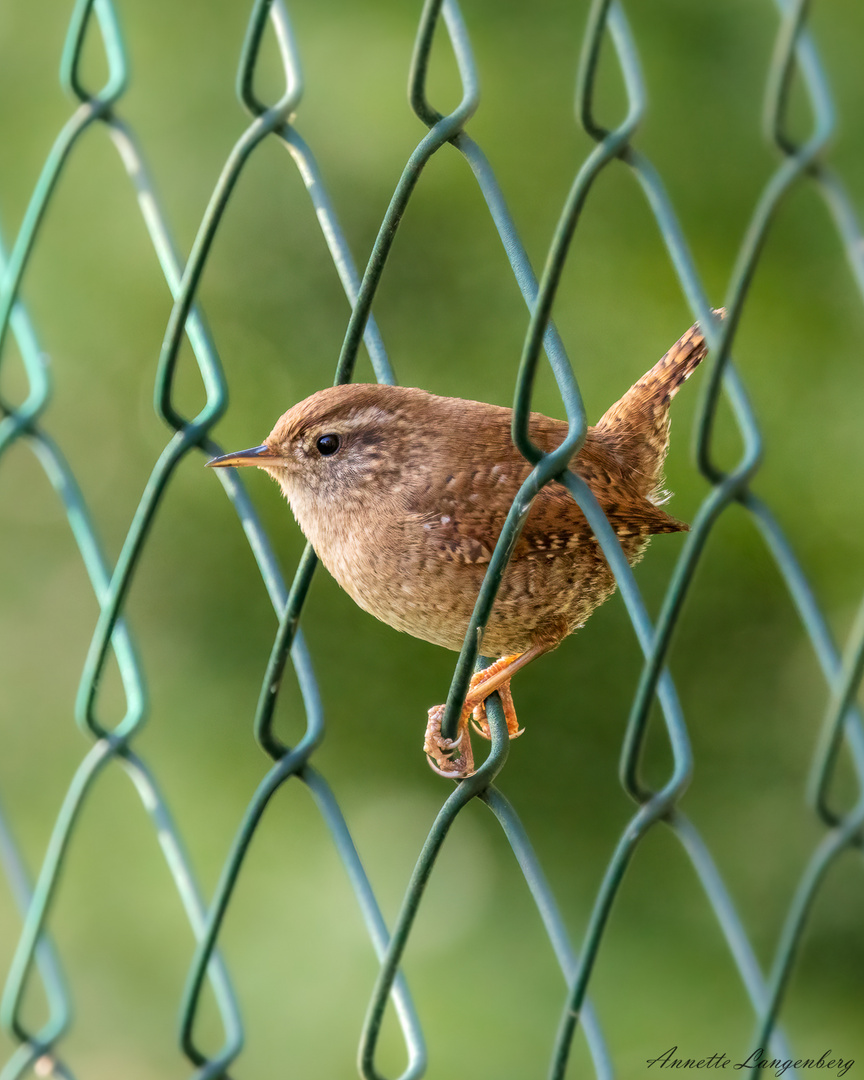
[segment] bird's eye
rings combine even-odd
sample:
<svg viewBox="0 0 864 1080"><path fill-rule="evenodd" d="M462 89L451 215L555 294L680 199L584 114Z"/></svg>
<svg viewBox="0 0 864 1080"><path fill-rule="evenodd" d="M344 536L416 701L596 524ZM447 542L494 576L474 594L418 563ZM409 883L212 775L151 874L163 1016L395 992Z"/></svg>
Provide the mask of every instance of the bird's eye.
<svg viewBox="0 0 864 1080"><path fill-rule="evenodd" d="M336 453L339 449L341 445L341 439L339 435L335 434L324 434L317 439L316 444L316 448L322 456L329 456Z"/></svg>

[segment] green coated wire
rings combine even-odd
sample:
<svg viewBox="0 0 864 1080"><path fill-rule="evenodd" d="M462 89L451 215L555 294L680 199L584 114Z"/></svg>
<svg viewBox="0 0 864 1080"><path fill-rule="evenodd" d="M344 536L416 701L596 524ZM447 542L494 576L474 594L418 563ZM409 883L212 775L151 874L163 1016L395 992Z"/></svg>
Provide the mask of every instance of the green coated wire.
<svg viewBox="0 0 864 1080"><path fill-rule="evenodd" d="M251 801L227 859L209 913L207 925L191 967L181 1009L181 1045L192 1062L199 1066L199 1076L219 1076L240 1050L239 1043L225 1045L217 1058L208 1059L194 1044L193 1031L203 980L243 862L255 831L272 796L284 782L294 775L312 787L315 774L307 768L307 760L323 737L323 723L314 676L296 625L317 561L310 547L306 549L287 597L260 526L239 480L230 472L221 477L252 541L279 616L279 626L262 688L254 728L260 744L276 761ZM263 2L254 7L241 60L237 94L255 117L278 118L268 133L281 137L299 168L310 194L349 300L355 302L358 291L357 275L310 151L287 120L303 93L292 36L283 5ZM284 747L273 735L271 721L289 649L301 684L308 719L307 732L295 750ZM381 917L346 830L337 826L337 817L318 783L318 799L337 848L354 886L371 938L380 953L386 937ZM286 97L270 109L253 96L254 70L268 15L274 23L286 72ZM419 1025L403 979L397 978L391 992L403 1031L410 1067L421 1072L425 1067L425 1050ZM377 374L384 381L394 381L376 327L371 321L362 331ZM202 264L219 220L216 213L206 215L198 247ZM163 350L163 360L176 350L175 338L182 323L175 306ZM235 182L236 174L226 183L226 169L211 203L213 207L221 196L221 187ZM242 138L232 157L243 163L248 155ZM208 442L210 453L219 453L219 448ZM194 286L182 303L189 305Z"/></svg>

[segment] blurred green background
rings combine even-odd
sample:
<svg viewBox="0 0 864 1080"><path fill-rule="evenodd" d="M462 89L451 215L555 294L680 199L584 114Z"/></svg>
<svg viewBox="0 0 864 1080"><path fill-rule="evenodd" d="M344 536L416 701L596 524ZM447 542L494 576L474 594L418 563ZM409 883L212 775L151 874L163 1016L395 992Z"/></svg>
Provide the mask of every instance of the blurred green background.
<svg viewBox="0 0 864 1080"><path fill-rule="evenodd" d="M692 736L696 773L683 804L710 846L765 968L796 883L822 831L802 797L827 692L779 576L746 514L732 508L715 529L677 633L671 664ZM252 739L251 720L276 625L272 610L241 529L220 485L197 454L184 459L164 500L126 607L148 682L151 718L134 745L154 770L184 838L205 895L211 895L237 823L268 763ZM70 459L113 563L151 468L170 435L151 408L155 363L172 304L120 161L103 130L88 130L57 187L22 292L51 365L55 393L44 423ZM766 458L754 485L783 523L838 639L845 637L864 584L860 367L864 311L820 197L804 182L780 209L733 350L765 434ZM345 876L307 791L295 782L279 791L255 840L220 940L241 1002L248 1040L232 1076L349 1077L376 964ZM177 1009L194 942L149 822L125 773L113 766L98 780L75 835L51 922L78 1016L60 1051L79 1078L142 1080L189 1075L176 1044ZM430 1078L544 1076L563 1001L563 983L524 882L492 816L478 803L460 816L433 876L404 964L431 1051ZM662 173L711 299L720 304L752 208L777 159L760 135L761 100L779 18L769 0L628 5L651 103L635 142ZM0 462L0 800L35 878L63 795L88 745L73 722L73 700L98 611L62 510L29 449L17 443ZM220 229L199 293L231 386L231 406L214 435L228 449L257 444L286 407L331 381L349 311L305 191L285 150L270 139L250 159ZM302 618L327 712L327 737L314 761L332 783L390 925L422 842L450 786L427 770L420 748L427 708L445 697L455 656L375 623L319 571ZM519 675L514 692L527 733L513 748L499 785L522 816L578 943L613 846L634 809L617 784L618 751L641 660L623 605L616 596L556 652ZM399 381L443 393L509 404L528 317L467 164L448 146L431 161L409 206L374 308ZM590 990L621 1077L643 1075L646 1060L677 1044L685 1055L747 1054L753 1016L710 908L676 840L659 826L637 850L606 935ZM403 165L424 130L407 105L405 87L419 4L298 1L290 5L307 86L296 124L314 151L361 268ZM570 181L592 145L573 121L573 89L587 3L465 1L484 97L468 129L489 155L533 262L539 269ZM140 137L180 250L187 253L221 166L247 122L233 91L249 4L120 0L133 80L118 110ZM693 321L639 188L625 167L614 163L591 191L554 312L594 421ZM56 78L70 6L16 3L0 9L0 222L9 245L52 141L72 109ZM848 855L832 869L815 907L781 1018L796 1052L862 1058L863 877L860 862ZM813 4L812 25L841 121L831 158L862 208L864 139L860 121L862 5ZM675 401L668 473L674 515L690 521L708 491L690 452L702 374ZM244 477L290 577L304 543L275 486L261 473ZM657 613L683 537L659 536L636 573L650 612ZM460 96L446 41L438 35L431 100L445 110ZM7 971L21 923L8 892L0 883L0 970ZM280 703L280 729L290 742L303 730L299 693L289 677ZM2 397L20 402L25 387L14 342L8 340L0 380ZM200 381L188 347L181 357L180 400L191 410L202 404ZM615 123L623 103L610 50L599 110ZM551 377L541 375L534 407L562 414ZM395 1074L403 1060L398 1037L388 1030L380 1066ZM726 415L718 433L721 457L735 461L738 440ZM669 766L658 724L648 772L662 779ZM25 1015L37 1024L45 1009L35 985ZM571 1075L590 1075L581 1035ZM204 1020L201 1042L215 1049L220 1032ZM803 95L794 122L808 130ZM0 1034L0 1059L14 1047Z"/></svg>

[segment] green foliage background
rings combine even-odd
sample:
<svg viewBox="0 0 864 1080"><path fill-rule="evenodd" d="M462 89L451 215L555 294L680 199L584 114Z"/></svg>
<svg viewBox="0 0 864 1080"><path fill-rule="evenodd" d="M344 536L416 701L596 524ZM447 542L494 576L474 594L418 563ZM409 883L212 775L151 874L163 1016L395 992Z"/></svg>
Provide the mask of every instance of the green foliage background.
<svg viewBox="0 0 864 1080"><path fill-rule="evenodd" d="M731 509L716 528L678 630L671 663L693 742L697 772L683 805L707 839L766 968L797 879L821 832L802 796L827 693L787 595L747 516ZM180 466L158 518L126 609L148 679L152 714L134 745L155 770L209 897L243 810L266 766L250 726L276 623L241 529L216 478L192 454ZM50 360L56 393L44 423L69 457L114 560L152 465L169 437L151 407L155 363L172 303L121 165L103 130L89 130L62 179L21 291ZM862 590L861 301L822 203L805 183L783 204L757 275L733 351L765 433L766 458L755 485L785 526L839 640L845 636ZM306 790L293 783L279 793L254 844L221 940L243 1009L248 1039L236 1076L349 1077L376 964L346 879ZM187 1076L174 1036L179 1002L193 939L138 798L120 769L108 769L85 808L51 921L78 1013L62 1054L82 1079ZM526 887L494 820L479 804L461 816L430 885L404 964L431 1050L430 1078L543 1076L565 991ZM663 174L713 302L720 303L749 214L777 160L760 135L761 100L778 20L771 2L628 4L651 104L635 141ZM19 443L0 461L0 798L35 877L63 794L87 747L73 721L73 699L98 610L64 517L32 454ZM231 387L232 405L214 435L228 449L257 444L289 405L330 382L349 312L304 189L286 153L265 142L241 176L199 291ZM390 924L423 839L449 786L426 769L420 749L427 707L445 697L455 656L376 624L319 571L303 619L325 703L329 735L314 760L333 785ZM514 746L499 784L523 817L578 942L609 855L633 808L617 785L617 757L641 658L623 606L616 597L556 652L519 675L514 692L527 735ZM431 161L410 204L374 307L399 381L446 394L510 403L527 315L478 190L463 159L448 147ZM674 839L656 828L639 850L613 914L590 993L622 1077L642 1075L645 1061L677 1043L684 1053L746 1055L753 1016L707 902ZM404 95L418 4L290 3L307 85L296 123L315 153L361 268L404 162L423 132ZM463 9L477 57L484 99L468 129L489 155L536 268L540 269L566 190L591 144L573 120L573 83L587 3L466 1ZM249 5L119 1L133 76L119 109L141 138L179 247L187 253L222 163L247 122L232 86ZM643 196L624 166L614 163L593 189L554 311L594 421L692 322ZM71 5L12 4L0 12L0 211L6 244L14 237L45 154L71 109L56 76ZM849 856L834 868L816 906L782 1019L796 1051L861 1057L862 866ZM860 56L864 11L854 0L813 5L812 26L842 121L832 158L854 195L864 191ZM689 452L700 377L676 399L668 471L675 515L690 520L707 491ZM244 477L290 577L304 542L274 484L261 474ZM636 576L655 614L683 538L657 537ZM439 35L431 98L443 109L459 95L451 56ZM21 921L0 884L0 971L8 969ZM296 741L303 723L298 691L288 680L280 707L284 737ZM24 378L11 340L0 377L2 396L20 401ZM187 347L179 384L189 409L201 403L200 383ZM615 121L623 103L610 54L601 107ZM544 372L534 407L560 415L554 384ZM395 1073L402 1059L398 1037L390 1031L381 1063ZM727 416L718 435L732 462L739 446ZM659 737L650 765L662 778L668 763ZM572 1075L588 1067L580 1037ZM36 1021L44 1008L35 990L27 1007Z"/></svg>

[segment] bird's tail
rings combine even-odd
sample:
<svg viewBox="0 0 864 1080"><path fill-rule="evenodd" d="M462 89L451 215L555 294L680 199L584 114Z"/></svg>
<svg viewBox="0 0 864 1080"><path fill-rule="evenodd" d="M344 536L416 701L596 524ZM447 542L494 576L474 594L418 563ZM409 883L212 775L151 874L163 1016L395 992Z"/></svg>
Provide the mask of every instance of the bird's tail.
<svg viewBox="0 0 864 1080"><path fill-rule="evenodd" d="M631 389L630 394L637 390L640 396L659 399L660 403L668 403L677 391L704 358L707 353L707 344L698 323L693 325ZM713 313L721 318L725 316L725 309L718 309Z"/></svg>
<svg viewBox="0 0 864 1080"><path fill-rule="evenodd" d="M645 375L636 382L621 399L611 406L596 426L606 430L614 441L627 446L627 459L635 474L641 474L639 486L645 496L655 502L662 496L663 467L669 440L669 404L679 388L707 354L707 344L698 324L694 324ZM720 309L714 312L722 318L726 313Z"/></svg>

